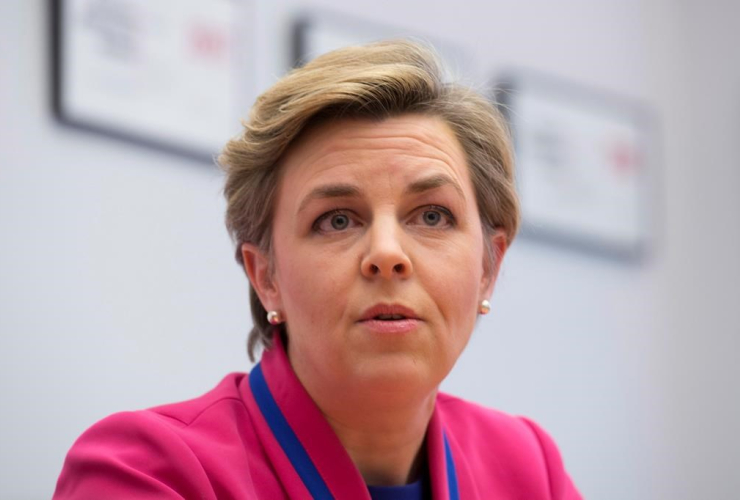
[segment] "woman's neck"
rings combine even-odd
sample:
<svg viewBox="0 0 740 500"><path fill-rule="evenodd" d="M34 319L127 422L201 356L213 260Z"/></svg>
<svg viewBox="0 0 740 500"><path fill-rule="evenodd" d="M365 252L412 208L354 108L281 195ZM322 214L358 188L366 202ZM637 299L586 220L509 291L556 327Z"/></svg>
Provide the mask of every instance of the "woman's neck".
<svg viewBox="0 0 740 500"><path fill-rule="evenodd" d="M427 428L434 406L434 398L432 395L425 404L404 410L378 407L373 409L365 408L360 411L350 411L349 405L334 412L324 410L324 415L353 461L367 484L381 486L403 485L415 481L421 474L426 462L424 442Z"/></svg>
<svg viewBox="0 0 740 500"><path fill-rule="evenodd" d="M322 371L304 367L289 355L294 372L333 430L367 484L377 486L405 485L418 479L426 466L425 449L424 445L427 428L434 410L438 386L427 379L409 377L405 378L381 377L349 379L335 376L327 377Z"/></svg>

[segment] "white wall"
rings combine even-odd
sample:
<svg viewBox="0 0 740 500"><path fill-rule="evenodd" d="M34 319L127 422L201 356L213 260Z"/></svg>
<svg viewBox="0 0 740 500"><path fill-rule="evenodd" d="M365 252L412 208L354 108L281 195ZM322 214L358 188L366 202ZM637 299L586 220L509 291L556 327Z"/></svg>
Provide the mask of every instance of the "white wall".
<svg viewBox="0 0 740 500"><path fill-rule="evenodd" d="M443 389L541 422L558 441L570 472L588 499L651 498L668 499L733 498L740 486L734 467L740 462L740 439L732 430L740 418L740 403L734 381L738 378L740 253L738 139L740 115L740 69L735 22L740 16L736 3L654 0L546 1L483 3L379 0L350 6L338 0L313 0L300 6L344 12L458 43L478 61L478 81L509 65L525 66L651 102L661 119L661 194L653 206L659 215L658 246L645 266L630 266L519 239L510 251L494 297L492 314L482 320L470 346ZM50 497L67 448L86 427L109 413L184 399L208 390L228 371L249 369L244 347L249 321L246 281L232 259L232 250L222 222L221 175L213 168L60 127L50 119L46 1L0 1L0 375L3 402L0 423L0 497L21 499ZM257 88L264 88L282 73L293 3L262 0L257 3Z"/></svg>
<svg viewBox="0 0 740 500"><path fill-rule="evenodd" d="M649 47L660 70L652 72L651 90L665 117L665 204L666 216L664 252L657 264L659 291L654 310L659 322L651 341L656 356L652 374L662 388L656 403L661 409L660 427L656 430L665 442L660 459L661 479L672 473L674 480L665 480L663 498L737 498L740 482L736 469L740 459L740 438L734 430L740 420L740 402L738 353L740 349L740 227L738 223L740 175L740 60L736 54L740 39L736 26L740 15L740 4L727 0L682 2L680 10L661 0L650 8L655 23Z"/></svg>

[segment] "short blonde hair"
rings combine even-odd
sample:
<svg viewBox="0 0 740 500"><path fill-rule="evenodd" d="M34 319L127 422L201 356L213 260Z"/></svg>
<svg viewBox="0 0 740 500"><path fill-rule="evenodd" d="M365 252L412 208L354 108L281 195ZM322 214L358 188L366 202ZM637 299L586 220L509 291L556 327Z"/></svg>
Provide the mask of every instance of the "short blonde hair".
<svg viewBox="0 0 740 500"><path fill-rule="evenodd" d="M289 73L256 99L241 135L229 141L218 158L218 163L225 172L226 225L236 246L236 259L243 267L241 247L244 242L256 245L267 255L271 255L272 222L275 196L277 192L281 157L306 128L323 119L348 117L380 120L403 114L424 114L441 118L451 127L466 154L485 235L502 229L510 244L519 228L520 212L514 184L513 155L508 129L500 113L487 99L471 89L445 81L441 64L432 49L418 43L405 40L394 40L344 48L326 54ZM273 331L254 287L250 283L250 302L254 325L248 340L248 353L253 362L255 345L270 347ZM491 259L496 259L488 243L487 250Z"/></svg>

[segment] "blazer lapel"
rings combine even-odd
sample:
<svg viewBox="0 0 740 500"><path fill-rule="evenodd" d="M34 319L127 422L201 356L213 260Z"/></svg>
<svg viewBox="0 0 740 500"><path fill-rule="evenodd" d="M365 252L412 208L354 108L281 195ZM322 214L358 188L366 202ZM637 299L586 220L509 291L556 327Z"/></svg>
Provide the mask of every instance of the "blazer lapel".
<svg viewBox="0 0 740 500"><path fill-rule="evenodd" d="M288 459L310 498L323 499L345 499L370 500L369 492L358 470L323 415L300 383L292 369L278 335L274 335L274 346L263 353L262 360L250 374L250 389L260 412L283 453Z"/></svg>
<svg viewBox="0 0 740 500"><path fill-rule="evenodd" d="M449 440L443 425L439 411L436 405L426 433L428 459L432 496L433 500L460 500L455 459Z"/></svg>

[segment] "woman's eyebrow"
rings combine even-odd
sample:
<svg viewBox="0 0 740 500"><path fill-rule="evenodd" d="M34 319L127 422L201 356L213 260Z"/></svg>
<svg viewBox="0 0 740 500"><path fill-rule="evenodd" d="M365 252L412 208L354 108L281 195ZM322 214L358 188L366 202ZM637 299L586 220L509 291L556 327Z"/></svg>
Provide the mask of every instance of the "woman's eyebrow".
<svg viewBox="0 0 740 500"><path fill-rule="evenodd" d="M344 197L358 197L362 194L360 190L356 185L338 183L319 186L311 190L301 202L298 211L299 212L303 211L310 202L316 199L320 199Z"/></svg>
<svg viewBox="0 0 740 500"><path fill-rule="evenodd" d="M406 193L420 193L448 185L452 186L458 193L463 200L466 200L465 194L458 182L446 175L439 174L412 182L406 189Z"/></svg>
<svg viewBox="0 0 740 500"><path fill-rule="evenodd" d="M361 190L355 185L343 183L337 183L318 186L311 190L304 198L299 205L298 212L302 212L310 202L317 199L321 199L345 197L361 197ZM439 174L415 181L408 185L405 191L408 194L417 194L448 185L452 187L456 190L464 201L466 198L462 189L456 181L447 175Z"/></svg>

